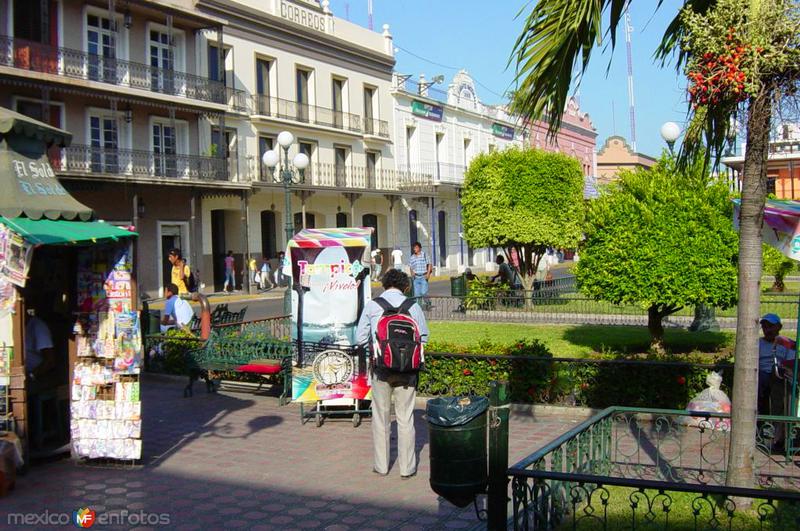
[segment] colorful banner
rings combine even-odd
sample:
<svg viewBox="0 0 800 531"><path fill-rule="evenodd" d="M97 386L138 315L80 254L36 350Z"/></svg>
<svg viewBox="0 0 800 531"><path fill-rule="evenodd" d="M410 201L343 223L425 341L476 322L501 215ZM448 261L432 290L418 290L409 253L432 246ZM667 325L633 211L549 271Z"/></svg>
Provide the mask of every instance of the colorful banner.
<svg viewBox="0 0 800 531"><path fill-rule="evenodd" d="M24 287L26 283L28 272L32 258L33 252L33 246L22 238L23 237L2 224L0 224L0 275L17 286Z"/></svg>
<svg viewBox="0 0 800 531"><path fill-rule="evenodd" d="M423 102L416 100L412 100L411 106L413 114L419 116L436 121L442 121L443 117L443 107L436 105Z"/></svg>
<svg viewBox="0 0 800 531"><path fill-rule="evenodd" d="M800 202L788 200L767 200L764 212L764 223L762 232L763 242L778 249L785 255L794 260L800 261ZM739 229L740 208L740 199L734 199L734 224L737 230Z"/></svg>
<svg viewBox="0 0 800 531"><path fill-rule="evenodd" d="M493 135L507 140L513 140L515 135L515 131L513 127L512 127L497 123L492 123L492 131Z"/></svg>
<svg viewBox="0 0 800 531"><path fill-rule="evenodd" d="M286 255L291 259L284 267L284 274L291 277L293 283L292 298L292 340L303 339L302 365L293 369L293 400L309 402L342 398L365 399L370 393L366 371L360 373L358 359L352 354L359 310L370 300L370 284L367 272L372 228L342 228L338 229L308 229L300 231L289 243Z"/></svg>

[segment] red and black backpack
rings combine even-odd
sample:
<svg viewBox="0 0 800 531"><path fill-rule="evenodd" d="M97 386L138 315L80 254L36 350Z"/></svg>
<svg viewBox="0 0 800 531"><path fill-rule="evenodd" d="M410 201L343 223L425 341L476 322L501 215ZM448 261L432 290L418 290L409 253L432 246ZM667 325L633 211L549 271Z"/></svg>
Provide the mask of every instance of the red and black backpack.
<svg viewBox="0 0 800 531"><path fill-rule="evenodd" d="M422 343L418 325L408 312L415 303L415 299L407 299L398 307L393 306L383 298L378 297L374 300L384 311L378 321L375 333L378 346L378 351L376 356L377 366L399 373L410 373L420 371L422 363Z"/></svg>

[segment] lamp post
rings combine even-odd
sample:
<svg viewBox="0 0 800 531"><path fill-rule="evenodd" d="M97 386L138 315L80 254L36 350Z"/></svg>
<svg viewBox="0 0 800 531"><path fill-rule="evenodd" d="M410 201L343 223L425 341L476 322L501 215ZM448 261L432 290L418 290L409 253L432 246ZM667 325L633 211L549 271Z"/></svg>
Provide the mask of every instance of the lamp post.
<svg viewBox="0 0 800 531"><path fill-rule="evenodd" d="M289 150L294 141L293 135L287 131L283 131L278 136L277 140L284 153L282 159L277 151L269 150L262 157L262 161L268 168L273 169L280 163L280 169L277 175L273 174L274 182L283 184L285 196L285 211L286 221L285 228L287 246L294 234L293 217L291 210L291 195L290 185L295 184L300 184L305 180L301 172L309 165L309 157L303 153L297 153L290 163L289 156ZM284 297L284 315L290 315L292 311L291 304L291 275L287 280L287 287ZM283 263L277 266L282 269ZM285 259L289 259L288 255Z"/></svg>
<svg viewBox="0 0 800 531"><path fill-rule="evenodd" d="M704 304L696 304L694 314L694 319L689 328L690 331L718 331L720 327L715 318L715 309ZM660 133L664 141L667 143L671 156L674 156L674 145L676 141L680 136L682 132L680 126L674 122L665 122L660 129Z"/></svg>

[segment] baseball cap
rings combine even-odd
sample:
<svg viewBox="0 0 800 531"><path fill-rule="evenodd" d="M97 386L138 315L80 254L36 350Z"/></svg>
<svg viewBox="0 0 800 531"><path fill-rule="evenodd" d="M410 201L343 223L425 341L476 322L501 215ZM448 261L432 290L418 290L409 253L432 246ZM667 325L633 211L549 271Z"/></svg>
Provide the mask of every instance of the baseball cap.
<svg viewBox="0 0 800 531"><path fill-rule="evenodd" d="M764 322L765 321L770 323L774 325L778 325L782 324L780 318L777 314L773 313L767 313L761 318L760 322Z"/></svg>

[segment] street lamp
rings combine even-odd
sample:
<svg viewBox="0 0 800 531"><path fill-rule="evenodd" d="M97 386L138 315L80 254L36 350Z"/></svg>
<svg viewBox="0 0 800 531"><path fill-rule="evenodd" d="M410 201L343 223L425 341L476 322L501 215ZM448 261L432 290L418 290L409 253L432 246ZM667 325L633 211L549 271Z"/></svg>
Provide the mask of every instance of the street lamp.
<svg viewBox="0 0 800 531"><path fill-rule="evenodd" d="M681 131L680 126L674 122L669 121L665 123L661 126L660 133L663 139L667 144L671 155L675 154L674 153L674 145L676 140L680 137Z"/></svg>
<svg viewBox="0 0 800 531"><path fill-rule="evenodd" d="M283 184L285 196L285 210L286 222L285 227L287 245L293 236L294 230L291 204L290 185L303 183L304 179L302 172L309 164L309 157L303 153L297 153L291 161L289 161L289 150L294 141L293 135L287 131L283 131L278 135L277 142L283 148L284 154L282 162L278 152L270 150L263 154L262 161L268 168L273 169L281 162L280 170L276 176L273 172L273 181ZM292 310L291 305L291 275L287 280L287 288L284 298L284 315L290 315ZM284 264L278 264L278 268L282 268ZM290 259L287 255L284 259Z"/></svg>

